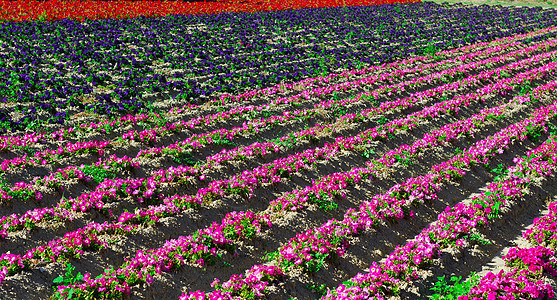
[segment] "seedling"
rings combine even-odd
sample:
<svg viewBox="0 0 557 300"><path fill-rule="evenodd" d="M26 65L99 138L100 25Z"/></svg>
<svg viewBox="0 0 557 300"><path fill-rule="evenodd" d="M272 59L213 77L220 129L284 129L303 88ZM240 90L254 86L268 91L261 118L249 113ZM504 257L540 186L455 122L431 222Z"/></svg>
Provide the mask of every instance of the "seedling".
<svg viewBox="0 0 557 300"><path fill-rule="evenodd" d="M498 174L495 178L494 181L497 182L501 181L506 175L509 172L508 169L504 168L503 164L499 164L497 167L497 168L492 169L491 172Z"/></svg>
<svg viewBox="0 0 557 300"><path fill-rule="evenodd" d="M79 272L74 275L73 273L76 268L66 261L66 270L65 277L62 275L54 279L53 283L57 286L60 285L74 285L83 282L83 275ZM58 298L72 299L75 292L74 288L67 288L61 291L62 293L58 291L56 287L54 287L55 297ZM64 297L64 295L67 291L67 293Z"/></svg>
<svg viewBox="0 0 557 300"><path fill-rule="evenodd" d="M461 283L460 284L461 276L458 277L452 276L450 281L455 283L451 284L445 281L445 276L439 277L437 282L435 284L430 290L437 292L429 297L429 299L436 300L456 300L458 296L465 295L469 294L472 287L477 285L479 283L480 277L473 272L472 272L469 279Z"/></svg>
<svg viewBox="0 0 557 300"><path fill-rule="evenodd" d="M375 154L374 149L368 149L366 150L361 154L364 158L369 159L370 159L373 154Z"/></svg>

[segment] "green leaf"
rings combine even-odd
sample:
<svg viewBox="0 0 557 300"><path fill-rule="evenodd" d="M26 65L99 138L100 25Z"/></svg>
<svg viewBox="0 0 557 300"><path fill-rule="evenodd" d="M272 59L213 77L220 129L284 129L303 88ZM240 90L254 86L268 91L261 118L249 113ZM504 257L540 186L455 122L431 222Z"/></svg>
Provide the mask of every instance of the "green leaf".
<svg viewBox="0 0 557 300"><path fill-rule="evenodd" d="M64 282L64 280L63 276L60 276L56 278L52 281L56 284L59 284Z"/></svg>

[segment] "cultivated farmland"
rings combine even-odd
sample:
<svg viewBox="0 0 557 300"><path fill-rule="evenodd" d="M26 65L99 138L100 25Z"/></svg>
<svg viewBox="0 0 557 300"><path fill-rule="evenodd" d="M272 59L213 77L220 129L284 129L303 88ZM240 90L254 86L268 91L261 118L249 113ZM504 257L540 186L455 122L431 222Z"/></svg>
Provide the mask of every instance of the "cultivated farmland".
<svg viewBox="0 0 557 300"><path fill-rule="evenodd" d="M116 20L5 22L0 25L0 180L0 296L7 299L423 299L454 285L451 277L462 277L452 293L464 299L552 298L556 275L557 163L557 9L422 3L416 3L205 15L175 15Z"/></svg>

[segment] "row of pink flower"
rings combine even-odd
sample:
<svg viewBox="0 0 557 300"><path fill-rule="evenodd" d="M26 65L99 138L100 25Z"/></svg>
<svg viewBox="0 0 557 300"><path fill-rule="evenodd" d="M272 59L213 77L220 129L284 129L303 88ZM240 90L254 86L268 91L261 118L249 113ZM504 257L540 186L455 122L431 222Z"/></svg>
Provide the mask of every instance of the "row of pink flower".
<svg viewBox="0 0 557 300"><path fill-rule="evenodd" d="M62 213L49 212L39 209L32 211L28 214L23 217L18 217L14 215L8 217L4 217L3 221L5 230L13 230L23 228L23 224L30 226L32 222L29 221L29 217L33 216L32 220L37 223L40 219L35 216L47 216L52 215L52 217L56 217L61 214L65 213L64 205L67 203L62 203L62 206L60 210ZM79 205L74 202L71 208L75 210L86 210L94 204L98 209L102 208L102 203L98 202L104 197L116 197L116 191L112 190L107 191L99 191L95 197L86 197L90 195L86 195L82 199L90 200L95 201L89 207L82 205L84 204ZM201 199L190 199L189 198L190 202L199 203L201 202ZM126 188L131 189L134 187L130 185ZM150 186L151 187L155 184L151 183ZM166 179L162 179L163 182ZM147 192L149 195L149 190Z"/></svg>
<svg viewBox="0 0 557 300"><path fill-rule="evenodd" d="M549 213L543 217L535 219L533 227L527 230L523 233L523 237L531 241L535 245L540 245L557 249L557 202L553 202L549 204Z"/></svg>
<svg viewBox="0 0 557 300"><path fill-rule="evenodd" d="M84 274L83 284L61 285L56 288L62 297L71 289L74 291L73 296L88 295L93 297L114 298L121 297L122 293L129 294L131 286L141 283L151 284L155 274L178 268L188 262L193 262L203 266L206 260L212 260L219 250L234 251L234 242L250 238L255 234L260 233L263 225L272 226L268 215L257 215L252 212L230 212L220 224L215 222L207 228L198 230L192 235L166 241L162 247L145 251L138 251L135 258L125 260L121 267L115 270L111 268L99 277L92 278L90 273Z"/></svg>
<svg viewBox="0 0 557 300"><path fill-rule="evenodd" d="M470 290L469 294L459 296L457 300L509 299L509 300L524 299L553 299L555 294L551 285L544 283L541 277L546 273L557 278L557 262L554 249L548 248L541 246L536 247L526 248L513 247L509 251L503 258L507 267L511 268L510 272L502 270L496 274L489 272L474 286Z"/></svg>
<svg viewBox="0 0 557 300"><path fill-rule="evenodd" d="M385 81L389 78L400 78L405 75L418 73L422 75L426 71L441 66L459 64L459 67L448 69L431 74L425 77L419 77L394 85L383 87L375 90L376 93L391 96L393 90L404 91L404 86L414 86L426 82L431 83L432 80L444 78L458 74L464 75L469 71L485 65L489 63L499 62L506 59L531 52L539 49L540 45L517 50L500 56L490 57L483 60L462 65L465 60L477 59L491 55L509 48L519 46L520 42L500 45L489 48L483 51L476 52L472 55L465 54L455 58L434 63L420 65L409 69L400 69L387 73L366 77L353 81L348 81L338 84L304 90L302 93L285 98L280 98L273 100L274 104L290 103L294 98L298 101L302 99L308 99L330 94L336 91L346 91L349 89L355 89L364 85L372 85L379 81ZM315 107L331 107L331 102L321 102ZM557 41L543 41L551 45L555 45Z"/></svg>
<svg viewBox="0 0 557 300"><path fill-rule="evenodd" d="M73 154L97 151L99 155L104 155L104 150L112 141L90 141L88 142L82 142L68 143L64 146L60 146L57 150L48 149L36 152L32 157L25 155L22 157L16 157L12 159L6 159L0 163L0 169L4 172L16 167L37 166L44 165L50 162L55 161L63 157L67 157Z"/></svg>
<svg viewBox="0 0 557 300"><path fill-rule="evenodd" d="M227 180L214 181L206 189L200 189L196 196L189 196L188 202L201 203L206 196L212 197L233 191L237 189L251 189L263 181L272 182L280 180L279 174L284 171L291 173L298 171L303 167L309 167L306 163L314 163L321 159L330 158L342 148L351 149L368 141L372 138L387 137L387 131L392 133L395 129L400 128L408 129L419 120L450 110L458 110L459 105L467 105L472 98L463 97L460 101L453 101L447 100L448 105L436 105L433 109L427 108L424 113L415 113L407 118L403 118L404 122L396 120L386 125L388 129L379 134L377 128L373 128L366 131L357 138L338 138L334 144L312 150L308 150L257 168L253 172L246 171ZM170 182L179 176L186 168L182 167L159 171L156 175L147 179L115 180L107 180L100 184L94 192L82 194L78 199L66 199L59 203L58 207L65 209L72 209L76 211L85 211L93 207L99 209L103 207L103 200L117 197L117 191L124 189L128 195L135 195L139 194L138 188L145 188L144 197L152 197L157 186L165 182ZM361 178L362 170L357 170L350 176L334 174L301 192L302 197L306 197L310 193L318 194L319 191L328 191L324 187L328 185L333 189L343 185L338 182L327 182L327 179L345 178L344 186L349 179L355 176ZM15 215L6 216L1 220L5 230L15 230L23 228L22 224L30 224L27 218L22 218ZM390 153L376 163L384 168L386 163L393 164L395 156L409 150L401 148L396 152ZM379 168L370 165L366 172L376 172ZM276 199L277 204L285 199ZM283 209L289 208L288 203ZM143 201L142 196L138 201ZM301 193L299 191L290 194ZM286 197L293 197L291 194Z"/></svg>
<svg viewBox="0 0 557 300"><path fill-rule="evenodd" d="M247 131L253 131L258 132L261 128L278 123L285 122L315 113L315 109L284 112L283 116L272 116L267 119L253 120L245 123L240 127L235 127L230 130L222 129L207 133L194 135L183 141L178 142L167 147L142 150L138 156L160 154L165 150L174 149L186 150L202 148L205 144L211 144L215 135L230 139ZM133 140L145 142L156 142L157 136L180 131L186 128L192 129L200 125L205 125L224 120L250 112L268 109L270 104L257 106L237 107L230 110L195 118L188 121L180 121L147 129L140 132L133 130L121 135L121 140ZM468 71L490 63L495 63L540 49L557 45L557 40L545 42L500 56L490 58L486 60L461 66L398 84L378 89L371 94L366 94L376 97L382 94L391 95L392 90L404 91L404 87L432 81L449 75L464 74ZM19 166L44 165L57 158L74 152L74 148L81 149L85 147L79 143L69 143L65 146L60 146L56 151L49 149L35 153L34 158L18 157L3 161L0 166L3 171ZM303 96L313 95L320 96L341 89L345 90L349 87L357 87L363 84L369 84L408 74L421 73L442 63L438 62L412 69L401 70L388 74L383 74L337 85L304 92ZM106 141L94 141L87 147L93 149L98 148L99 156L104 153L103 148L112 142ZM486 55L492 52L499 52L510 45L498 46L489 49L482 54ZM302 94L286 99L281 99L280 103L287 103L298 102ZM333 100L319 102L315 107L330 107ZM356 101L345 99L340 101L341 105ZM463 58L459 57L443 64L458 61L462 62Z"/></svg>
<svg viewBox="0 0 557 300"><path fill-rule="evenodd" d="M333 150L317 148L281 160L279 164L273 161L274 168L270 171L270 165L263 166L251 172L247 171L231 179L214 182L205 190L209 193L222 196L224 192L223 187L230 191L235 189L244 190L248 193L252 192L252 186L258 185L259 181L251 174L257 174L260 179L267 178L265 182L273 182L281 179L275 175L280 171L286 171L291 173L300 168L309 166L303 162L311 157L322 157L324 151L328 152L332 152ZM555 68L556 64L549 64L542 68L527 72L523 76L519 76L501 84L492 90L512 89L511 83L518 84L527 78L534 77L538 77ZM513 67L528 65L535 61L542 59L549 58L550 54L546 53L513 65ZM188 169L192 171L193 175L199 173L199 169L191 167L186 167L183 169ZM173 180L178 176L174 170L170 174ZM164 178L164 170L159 171L160 178ZM181 146L173 145L167 148L176 146L176 149L181 149ZM397 104L391 104L391 109L395 108ZM414 99L423 98L423 94ZM385 110L381 106L378 111ZM435 92L441 92L444 90L440 89ZM147 197L154 192L150 191ZM330 148L327 144L324 148ZM401 106L406 104L397 103ZM432 97L436 93L431 93ZM131 185L137 185L132 182ZM454 89L454 86L449 87ZM412 102L407 100L406 102Z"/></svg>
<svg viewBox="0 0 557 300"><path fill-rule="evenodd" d="M128 213L124 216L123 214L119 219L119 221L124 222L129 221L134 219L138 220L137 219L145 218L146 216L150 216L150 214L143 214L139 212L136 212L136 214ZM183 201L183 199L179 199L179 197L173 196L174 200L178 200ZM159 212L162 210L154 209L150 212L152 213L155 212ZM174 203L171 201L169 201L169 203ZM495 113L495 111L492 112ZM154 219L149 219L152 220Z"/></svg>
<svg viewBox="0 0 557 300"><path fill-rule="evenodd" d="M555 62L533 70L519 74L512 78L502 80L498 82L484 87L473 93L457 96L453 99L438 103L421 111L410 115L406 118L401 120L395 120L387 124L383 127L377 127L367 130L364 135L358 136L356 140L366 139L373 139L382 136L399 128L409 128L414 126L412 121L430 116L435 116L440 113L450 111L458 111L460 105L467 105L473 100L482 99L483 96L512 89L514 85L525 81L543 77L546 73L551 72L557 67ZM332 174L320 180L305 188L288 193L284 196L276 200L272 204L273 207L280 210L290 209L295 210L299 208L308 201L308 196L312 194L317 195L324 190L333 191L342 189L349 182L354 182L357 180L361 180L362 176L368 176L377 174L379 170L383 169L385 164L394 163L395 157L398 153L377 162L368 162L366 168L355 168L347 172ZM400 148L402 151L409 150Z"/></svg>
<svg viewBox="0 0 557 300"><path fill-rule="evenodd" d="M285 261L289 261L294 265L307 264L314 260L317 253L324 254L329 254L332 250L336 250L338 256L342 256L345 246L333 245L330 241L340 241L346 238L346 235L354 234L381 219L391 216L392 207L382 210L382 206L397 206L401 210L395 217L400 218L404 217L400 206L407 200L400 197L392 196L403 189L401 184L394 187L385 195L380 195L362 206L360 213L355 214L353 209L348 212L349 216L342 222L331 220L315 231L310 230L303 234L298 234L290 240L288 244L281 247L277 258L279 267L286 266ZM120 297L120 287L128 288L127 283L145 282L152 284L152 277L146 276L148 272L133 265L125 264L114 273L84 283L60 287L59 292L68 288L89 294L95 291L102 291L111 297ZM137 253L141 260L141 266L148 265L147 269L157 273L171 270L176 264L169 264L167 256L163 254L176 249L168 250L168 242L162 248L152 251L151 255L146 255L142 252ZM442 173L433 172L427 175L408 180L413 186L418 185L426 186L425 191L433 190L429 193L434 195L440 185L431 183L438 179L430 175L435 174L440 178L447 180ZM557 108L554 104L550 107L538 110L534 118L518 123L532 125L535 119L539 123L553 116L546 111ZM472 156L475 162L489 155L491 151L478 152L476 148L483 148L484 143L478 143L460 156ZM508 130L502 130L502 134L489 137L485 141L497 140L503 138L508 138L520 137L521 131L517 135L509 134ZM509 144L494 143L489 145L493 149L508 148ZM115 283L115 279L124 277L122 285ZM456 169L462 173L462 169L468 165L459 165ZM513 129L519 127L524 131L525 126L509 126ZM386 204L379 205L380 200L385 200ZM208 249L202 249L203 253L208 253ZM160 265L167 266L167 268L155 267ZM450 160L460 162L457 158ZM415 198L414 203L420 201ZM419 181L423 178L428 180Z"/></svg>
<svg viewBox="0 0 557 300"><path fill-rule="evenodd" d="M137 213L135 215L130 213L126 213L130 216L126 216L122 215L119 219L122 219L118 221L126 221L134 219L136 220L145 218L145 216L149 216L149 214L145 214ZM150 212L155 214L158 212L163 211L155 208ZM184 200L179 198L181 197L174 196L174 200ZM159 221L156 219L148 219L154 221ZM83 237L84 240L87 237ZM495 111L492 112L495 113Z"/></svg>
<svg viewBox="0 0 557 300"><path fill-rule="evenodd" d="M484 276L476 286L472 287L468 295L458 297L459 300L497 299L505 295L509 299L516 299L516 297L521 297L535 299L541 299L545 296L552 298L554 297L554 292L551 286L542 282L541 278L545 273L557 278L557 261L555 254L557 235L557 202L550 202L548 212L544 217L534 219L533 226L523 233L523 238L531 242L535 247L527 248L513 247L509 251L503 258L507 267L512 268L508 273L502 270L496 274L490 272ZM535 289L527 288L533 285L540 288ZM519 168L524 165L518 165Z"/></svg>
<svg viewBox="0 0 557 300"><path fill-rule="evenodd" d="M257 142L247 147L237 148L230 150L223 150L222 152L207 158L208 163L207 167L204 165L199 167L204 169L210 166L215 166L221 164L222 162L237 158L242 158L258 155L263 156L269 151L278 151L278 145L274 142L265 142L261 143ZM328 129L331 129L338 125L336 122L335 124L325 125L317 125L313 128L304 130L295 134L297 138L306 138ZM376 109L370 109L365 111L362 113L348 114L340 118L340 121L348 123L353 122L372 115L372 114L377 112ZM191 176L197 174L197 172L190 172ZM280 140L282 141L288 137L287 135Z"/></svg>
<svg viewBox="0 0 557 300"><path fill-rule="evenodd" d="M69 166L63 169L58 169L58 171L40 179L37 176L32 183L26 184L22 182L16 183L14 187L7 191L3 190L3 199L10 199L15 196L22 199L34 199L38 200L42 199L42 194L37 189L38 186L43 186L55 188L61 188L61 182L66 179L71 178L77 178L86 182L93 180L83 172L84 165L79 166ZM3 227L0 231L0 236L5 237L7 233L27 228L31 229L41 222L52 218L57 219L67 219L72 220L71 215L67 209L61 206L57 206L52 208L39 208L31 210L20 216L13 214L0 218L0 223ZM127 157L119 158L114 155L112 155L110 160L100 160L92 164L92 166L113 171L130 169L139 167L138 163Z"/></svg>
<svg viewBox="0 0 557 300"><path fill-rule="evenodd" d="M153 113L148 114L128 115L113 120L109 119L104 119L98 122L92 122L88 124L82 124L76 127L63 128L51 133L46 132L36 133L27 133L21 136L4 136L0 137L0 150L11 150L33 145L40 142L46 142L47 140L56 141L62 141L70 137L75 137L80 132L90 132L94 130L99 130L102 134L107 132L106 128L124 127L126 125L131 124L135 125L140 122L150 121L157 117L160 118L160 115Z"/></svg>
<svg viewBox="0 0 557 300"><path fill-rule="evenodd" d="M490 62L499 62L518 55L527 54L540 49L543 49L549 45L557 45L557 40L555 41L545 42L520 50L497 57L491 58L483 61L452 69L449 73L460 72L463 74L471 69L480 67L484 64ZM383 103L379 108L368 109L364 111L362 115L354 114L348 114L339 118L345 122L352 122L360 120L364 117L394 109L400 101L392 101ZM141 155L150 157L167 153L172 150L185 151L189 151L191 146L187 145L187 141L180 141L173 145L162 148L153 148L142 151ZM550 54L544 54L508 67L516 69L529 65L536 60L541 60L550 57ZM220 162L216 160L217 156L221 161L224 155L229 158L236 149L229 151L224 151L210 158L216 166ZM439 78L434 74L414 80L412 84L417 84L423 80L430 80L434 77ZM334 123L329 125L316 125L314 128L322 131L329 128L333 128ZM336 102L340 105L346 105L357 101L350 99L343 99ZM221 130L210 133L214 135L217 134L231 138L228 131ZM265 142L266 145L258 145L258 147L264 146L268 149L277 149L276 144L271 142ZM326 100L319 103L315 107L330 107L332 101ZM397 91L403 91L405 86L409 86L405 81L395 86ZM403 70L399 72L408 73L417 72L419 69L422 73L421 67L413 69ZM455 90L454 86L447 85L440 88L440 91L449 90ZM383 74L378 76L386 80L387 75ZM379 88L378 90L386 91L391 88ZM425 93L418 95L422 100ZM418 98L413 98L406 101L410 102ZM487 51L496 51L493 47ZM498 76L501 70L506 70L502 69L497 71ZM238 155L245 156L245 152ZM290 115L295 115L295 113L287 113ZM482 73L484 76L489 73ZM492 73L486 76L494 75ZM193 172L194 175L199 172ZM378 93L373 95L380 95Z"/></svg>
<svg viewBox="0 0 557 300"><path fill-rule="evenodd" d="M103 195L100 197L92 197L88 194L84 194L80 196L82 200L91 200L89 199L101 200L104 196L109 194L113 197L116 197L116 189L126 184L126 192L129 194L138 194L137 188L143 185L144 179L126 180L110 180L106 181L97 188L99 190L97 194ZM158 174L154 174L159 178L149 178L146 185L147 189L144 194L145 197L149 197L153 195L155 186L154 181L155 179L161 182L165 182L171 181L177 176L184 174L186 170L191 172L192 170L199 171L190 167L181 167L183 168L176 169L172 168L168 170L163 170ZM298 163L298 169L304 165L299 163L299 155L297 156L292 156L284 160L287 163ZM370 136L376 138L381 135L372 129L362 134L361 137ZM93 205L91 204L88 206L80 205L74 203L71 209L78 210L86 210ZM241 174L244 178L239 180L227 181L230 182L235 182L239 183L244 182L255 182L250 178L246 178L247 174ZM307 156L310 155L315 159L321 157L323 160L322 154L308 151L308 153L301 153ZM406 122L394 121L388 125L398 125L396 126L392 126L391 132L398 127L402 126ZM344 148L353 148L356 144L356 139L347 139L353 145L345 145ZM30 184L26 185L22 184L15 188L21 190L26 189L30 190ZM209 188L214 190L217 185L221 187L225 185L228 182L222 181ZM335 143L334 146L335 152L339 150L343 140L339 140L339 143ZM245 188L237 184L232 184L228 187L230 191L235 188ZM275 176L278 170L286 170L283 166L279 169L275 168L274 170L275 180L280 180L280 177ZM435 114L439 113L439 109L444 107L442 105L435 110L430 110L429 114ZM43 180L47 185L51 182L56 179L55 176L50 176L50 180ZM270 170L264 165L263 168L259 170L255 170L254 173L258 174L262 170ZM115 181L121 182L118 187L113 186ZM462 103L451 103L454 106L458 107ZM427 118L428 114L424 114L420 118ZM287 171L293 172L292 165ZM305 136L314 132L304 132ZM321 152L329 150L326 146ZM365 141L361 139L357 141L360 143ZM409 119L407 117L406 124L409 124ZM9 219L16 220L12 215ZM274 162L275 166L279 165L278 162ZM386 131L382 134L385 138ZM275 143L274 147L275 151L277 147ZM41 197L38 193L36 197ZM98 208L102 208L102 206L97 206ZM109 193L105 190L112 191ZM4 221L8 221L8 219L4 219ZM6 227L8 223L4 223ZM17 223L22 223L22 220ZM182 174L175 174L179 172ZM138 199L141 201L144 199Z"/></svg>
<svg viewBox="0 0 557 300"><path fill-rule="evenodd" d="M417 77L398 84L389 85L381 87L373 91L359 94L350 102L360 99L360 97L373 98L377 99L381 95L393 96L393 92L400 92L405 90L405 87L413 87L428 83L441 82L446 78L452 78L456 75L466 75L468 72L487 65L499 63L510 60L516 60L517 56L528 55L535 51L544 50L557 44L557 40L548 41L522 49L517 50L498 56L491 57L483 60L466 64L462 64L464 59L470 58L468 55L463 55L452 60L452 64L456 64L458 66L422 77ZM339 84L305 91L301 94L287 98L279 98L274 102L288 101L292 98L301 98L310 99L314 96L321 96L325 94L330 94L336 91L353 89L363 85L369 85L374 84L377 79L383 79L384 74L376 76L369 77L353 81L346 82ZM399 77L416 72L422 73L440 63L435 63L431 64L418 66L412 69L400 70L396 70L387 75ZM498 52L509 47L518 45L516 43L494 46L480 53L487 54L491 52ZM330 101L317 103L316 107L328 108L334 103L335 99L331 99Z"/></svg>
<svg viewBox="0 0 557 300"><path fill-rule="evenodd" d="M467 234L473 229L488 223L492 214L498 214L500 209L506 206L508 201L513 198L522 196L522 190L530 184L534 177L549 176L557 161L555 155L557 148L557 141L552 137L534 150L528 152L525 160L516 159L517 164L522 164L521 168L509 172L507 180L490 183L485 191L478 196L474 196L470 204L459 203L453 207L449 207L438 216L438 220L425 229L414 239L403 246L399 246L381 264L373 263L367 274L359 274L350 280L350 284L343 283L333 291L329 291L322 299L367 299L371 298L380 299L397 291L401 280L409 282L417 278L420 268L432 262L434 258L438 256L441 249L452 245L458 247L467 245ZM542 292L548 288L533 283L525 288L531 291ZM555 114L555 112L547 112L547 114Z"/></svg>
<svg viewBox="0 0 557 300"><path fill-rule="evenodd" d="M527 120L520 123L523 130L512 135L508 135L508 129L515 127L515 125L500 132L501 134L493 136L477 143L466 152L448 161L432 167L433 172L416 178L411 178L402 184L395 185L385 194L376 196L370 201L364 202L358 211L352 210L347 213L343 221L330 220L321 227L314 230L309 230L303 234L299 234L288 243L280 247L277 259L279 265L285 267L292 265L307 268L318 256L336 252L334 256L342 256L344 252L341 241L349 234L355 234L377 223L377 221L392 218L403 218L405 209L408 215L409 204L421 203L425 199L436 199L436 193L439 189L441 182L465 175L463 169L471 163L486 159L488 154L494 155L493 149L502 152L503 148L508 147L508 138L519 138L527 126L533 125ZM486 141L495 142L486 147ZM423 141L417 141L414 145L419 145ZM547 110L543 110L538 113L542 114ZM542 123L541 119L537 120Z"/></svg>
<svg viewBox="0 0 557 300"><path fill-rule="evenodd" d="M298 266L306 269L319 255L337 252L334 255L342 256L345 250L341 242L349 235L356 234L376 224L380 220L403 218L410 209L409 205L437 199L437 192L445 181L457 179L465 174L464 168L479 161L486 161L489 157L502 152L504 148L509 147L510 139L519 139L526 132L525 128L534 124L540 125L551 116L542 116L548 108L536 112L532 119L523 121L509 127L492 136L477 142L466 151L447 161L431 167L432 172L422 176L407 179L404 183L393 186L387 193L374 196L371 201L365 201L358 210L349 210L342 221L332 219L322 226L298 235L280 248L276 259L279 266ZM443 136L430 135L414 143L412 147L404 147L411 149L421 148L426 139L433 144L445 141ZM447 140L455 139L460 132L456 131L448 135ZM472 127L472 123L468 121L466 127ZM554 110L557 106L551 106ZM535 119L538 123L532 123ZM448 128L456 128L452 126Z"/></svg>
<svg viewBox="0 0 557 300"><path fill-rule="evenodd" d="M125 275L133 274L137 276L127 276L124 290L129 292L128 284L133 285L140 281L147 282L156 270L159 274L162 270L178 267L186 261L193 262L202 265L206 259L212 260L219 249L233 251L235 241L250 238L255 234L261 232L263 226L272 226L267 215L257 215L251 212L230 212L220 224L215 222L205 229L199 230L189 236L167 241L163 247L146 251L138 251L135 259L127 260L122 267L126 267ZM63 238L52 240L48 244L32 249L23 255L3 254L0 258L0 282L4 280L7 275L14 274L35 265L40 262L53 262L63 257L79 257L87 250L100 250L109 244L98 237L102 235L111 234L129 234L137 230L139 225L111 224L106 222L102 224L91 223L80 229L65 234ZM148 261L146 257L156 257L159 259ZM112 287L121 292L122 286ZM109 282L114 285L114 280Z"/></svg>
<svg viewBox="0 0 557 300"><path fill-rule="evenodd" d="M346 236L357 234L367 228L377 225L378 221L390 218L402 218L406 215L411 217L410 205L421 202L424 198L435 199L440 181L454 179L454 177L446 177L444 173L437 168L432 167L433 172L426 175L410 179L403 184L397 184L384 195L379 195L361 205L359 210L349 209L343 221L330 220L319 228L297 235L286 244L279 248L279 253L275 258L280 267L287 270L291 266L298 266L307 269L310 265L315 264L316 257L331 256L342 256L347 245ZM497 140L501 143L487 143L480 141L463 153L450 160L453 164L452 169L458 171L459 176L464 175L462 169L474 161L482 160L496 154L492 150L508 147L508 141L511 137L523 139L528 131L526 127L536 120L541 123L555 115L556 104L538 110L534 118L512 125L483 141ZM221 295L222 291L218 290L214 292L206 294L200 291L192 292L182 295L181 299L211 299L216 296ZM386 273L381 277L382 281L377 285L386 284L397 284L398 278L389 282L390 276ZM414 189L424 185L421 195L411 200L409 194ZM392 267L388 270L397 274L405 268L396 270L396 264L391 264L387 262L387 266ZM421 265L423 257L411 262ZM431 256L433 252L421 249ZM450 166L449 162L441 165ZM464 164L462 158L467 158ZM523 130L516 131L517 127ZM430 237L426 234L426 240Z"/></svg>

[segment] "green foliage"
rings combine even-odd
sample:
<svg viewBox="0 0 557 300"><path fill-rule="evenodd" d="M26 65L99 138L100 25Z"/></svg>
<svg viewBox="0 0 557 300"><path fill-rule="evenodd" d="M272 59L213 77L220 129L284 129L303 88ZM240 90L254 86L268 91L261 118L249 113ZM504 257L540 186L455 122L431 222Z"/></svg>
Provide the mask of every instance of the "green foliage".
<svg viewBox="0 0 557 300"><path fill-rule="evenodd" d="M552 136L557 135L557 126L555 124L551 123L547 123L548 131L550 136Z"/></svg>
<svg viewBox="0 0 557 300"><path fill-rule="evenodd" d="M484 209L488 209L486 208L491 207L491 212L487 214L487 218L491 220L496 218L499 217L499 211L500 205L503 203L500 201L495 201L492 206L491 204L490 206L490 200L492 193L493 192L486 192L485 195L489 198L487 199L474 199L472 202L473 205L477 205L477 204L481 205ZM496 198L500 197L497 194L495 198Z"/></svg>
<svg viewBox="0 0 557 300"><path fill-rule="evenodd" d="M92 179L98 183L103 182L104 180L109 178L112 179L116 176L111 170L102 168L103 167L98 167L94 165L87 165L82 168L83 173L87 176L92 178Z"/></svg>
<svg viewBox="0 0 557 300"><path fill-rule="evenodd" d="M213 144L218 145L222 145L220 146L227 145L231 146L236 147L236 144L230 140L226 138L220 137L222 136L218 136L213 138Z"/></svg>
<svg viewBox="0 0 557 300"><path fill-rule="evenodd" d="M453 276L450 281L455 283L451 284L445 281L445 276L439 277L438 276L438 280L430 290L437 292L429 297L429 299L436 300L456 300L458 296L470 294L469 293L472 287L478 284L480 279L479 276L472 272L471 277L467 280L461 283L460 284L461 276L457 277Z"/></svg>
<svg viewBox="0 0 557 300"><path fill-rule="evenodd" d="M530 81L526 81L521 85L520 86L520 90L519 95L522 96L528 93L532 90L532 86L530 85Z"/></svg>
<svg viewBox="0 0 557 300"><path fill-rule="evenodd" d="M223 267L230 267L231 265L231 263L224 261L222 261Z"/></svg>
<svg viewBox="0 0 557 300"><path fill-rule="evenodd" d="M282 113L278 111L272 112L273 111L263 110L259 111L253 110L254 111L249 111L245 113L244 118L247 120L253 120L263 118L263 119L267 119L273 116L279 115L283 114ZM225 110L223 107L223 111Z"/></svg>
<svg viewBox="0 0 557 300"><path fill-rule="evenodd" d="M355 282L348 280L349 281L345 281L341 284L343 285L347 288L353 287L357 285Z"/></svg>
<svg viewBox="0 0 557 300"><path fill-rule="evenodd" d="M377 121L378 124L383 125L387 123L388 123L388 119L384 116L380 116L382 117Z"/></svg>
<svg viewBox="0 0 557 300"><path fill-rule="evenodd" d="M269 252L265 251L264 260L268 261L272 261L276 259L276 258L279 254L278 249L277 251L271 252Z"/></svg>
<svg viewBox="0 0 557 300"><path fill-rule="evenodd" d="M511 74L506 71L503 71L499 74L503 77L506 78L510 78L511 76Z"/></svg>
<svg viewBox="0 0 557 300"><path fill-rule="evenodd" d="M364 158L369 159L370 159L373 154L375 154L374 149L367 149L361 154Z"/></svg>
<svg viewBox="0 0 557 300"><path fill-rule="evenodd" d="M491 207L491 211L487 216L489 220L494 219L500 216L500 211L499 213L501 202L497 202Z"/></svg>
<svg viewBox="0 0 557 300"><path fill-rule="evenodd" d="M246 187L228 187L227 186L226 191L231 194L236 194L243 197L249 197L250 193L249 189Z"/></svg>
<svg viewBox="0 0 557 300"><path fill-rule="evenodd" d="M310 272L315 272L319 271L324 264L325 259L330 256L330 255L331 254L318 252L314 254L314 259L307 261L305 265L305 269Z"/></svg>
<svg viewBox="0 0 557 300"><path fill-rule="evenodd" d="M469 239L472 241L482 245L489 245L493 243L488 240L487 240L483 234L479 233L474 233L464 237Z"/></svg>
<svg viewBox="0 0 557 300"><path fill-rule="evenodd" d="M227 224L223 230L224 237L231 240L248 239L255 235L257 232L257 228L254 224L252 218L244 218L238 223L233 223ZM238 226L242 228L240 232L237 228Z"/></svg>
<svg viewBox="0 0 557 300"><path fill-rule="evenodd" d="M186 151L180 151L176 150L171 153L173 161L179 164L180 165L194 166L197 162L194 157L190 152Z"/></svg>
<svg viewBox="0 0 557 300"><path fill-rule="evenodd" d="M406 166L408 166L414 164L410 161L409 152L406 150L405 150L399 155L400 154L395 155L395 157L396 161Z"/></svg>
<svg viewBox="0 0 557 300"><path fill-rule="evenodd" d="M279 138L272 140L271 141L279 145L285 146L287 148L293 148L296 144L298 140L297 136L293 133L290 133L288 137L289 138L281 141L280 139L282 138Z"/></svg>
<svg viewBox="0 0 557 300"><path fill-rule="evenodd" d="M308 196L308 202L313 203L318 205L320 209L325 210L332 210L337 208L338 206L328 194L320 190L319 195L320 196L313 194L313 193Z"/></svg>
<svg viewBox="0 0 557 300"><path fill-rule="evenodd" d="M504 178L508 173L509 172L508 169L504 168L503 164L500 164L495 168L490 171L498 175L495 177L494 181L497 182L502 181Z"/></svg>
<svg viewBox="0 0 557 300"><path fill-rule="evenodd" d="M424 55L432 55L432 56L440 50L439 48L434 45L430 43L426 46L426 47L422 49Z"/></svg>
<svg viewBox="0 0 557 300"><path fill-rule="evenodd" d="M528 130L527 135L528 138L537 143L542 134L543 128L542 126L536 126L533 124L529 124L526 129Z"/></svg>
<svg viewBox="0 0 557 300"><path fill-rule="evenodd" d="M330 109L334 118L336 119L340 117L341 116L346 115L348 112L343 104L340 103L340 97L338 96L336 90L333 94L333 98L332 99L334 100L331 105Z"/></svg>
<svg viewBox="0 0 557 300"><path fill-rule="evenodd" d="M66 264L66 270L65 277L62 275L58 277L53 280L54 285L58 286L59 285L74 285L83 282L83 275L79 272L74 275L73 273L75 269L68 261ZM57 298L64 299L71 299L76 291L72 288L67 288L63 290L64 293L67 292L67 295L63 296L60 292L57 291L56 287L54 287L55 294L53 295Z"/></svg>

